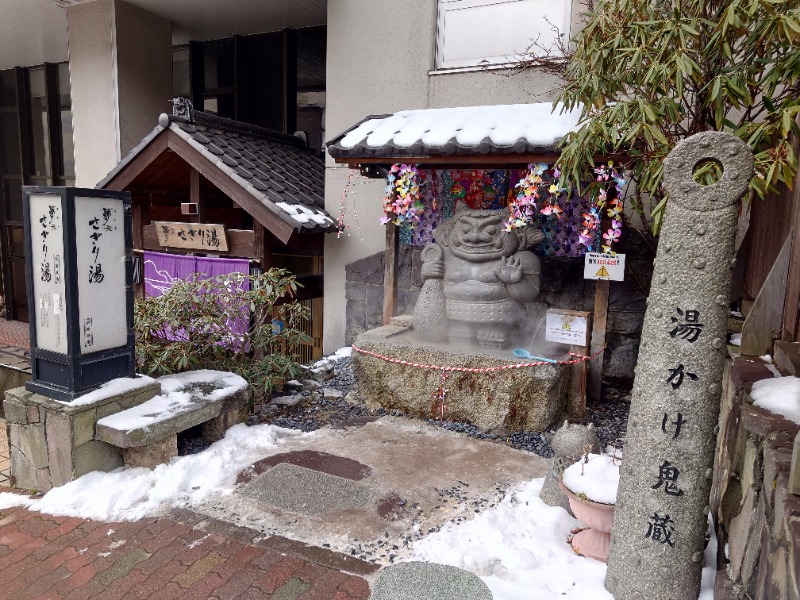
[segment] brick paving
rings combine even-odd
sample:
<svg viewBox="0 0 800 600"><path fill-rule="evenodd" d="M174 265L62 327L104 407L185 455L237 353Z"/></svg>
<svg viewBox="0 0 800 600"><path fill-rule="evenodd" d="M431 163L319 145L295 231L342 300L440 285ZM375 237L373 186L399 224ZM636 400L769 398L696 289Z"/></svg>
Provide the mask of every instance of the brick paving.
<svg viewBox="0 0 800 600"><path fill-rule="evenodd" d="M185 511L176 511L168 517L118 523L104 523L74 518L49 516L19 508L0 509L0 571L3 575L0 597L6 600L81 600L96 598L104 600L242 599L303 600L367 600L370 592L367 581L359 575L369 575L377 569L376 565L279 537L261 539L253 532Z"/></svg>
<svg viewBox="0 0 800 600"><path fill-rule="evenodd" d="M0 345L26 350L30 350L30 332L28 323L17 321L9 321L4 319L0 319Z"/></svg>

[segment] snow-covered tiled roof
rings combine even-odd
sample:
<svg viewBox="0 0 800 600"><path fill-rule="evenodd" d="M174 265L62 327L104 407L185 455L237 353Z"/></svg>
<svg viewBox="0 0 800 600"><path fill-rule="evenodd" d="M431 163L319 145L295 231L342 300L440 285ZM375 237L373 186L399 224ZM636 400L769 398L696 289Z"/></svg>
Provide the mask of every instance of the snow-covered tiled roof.
<svg viewBox="0 0 800 600"><path fill-rule="evenodd" d="M297 230L304 233L330 232L336 229L336 221L324 210L324 162L312 152L300 138L194 110L193 119L190 123L184 118L162 114L155 130L127 155L97 187L102 188L133 160L157 136L167 129L184 140L210 162L270 211Z"/></svg>
<svg viewBox="0 0 800 600"><path fill-rule="evenodd" d="M368 117L328 143L328 150L332 157L346 159L365 158L422 157L447 155L556 153L561 139L569 132L577 129L581 109L565 112L549 103L462 107L400 111L392 115Z"/></svg>

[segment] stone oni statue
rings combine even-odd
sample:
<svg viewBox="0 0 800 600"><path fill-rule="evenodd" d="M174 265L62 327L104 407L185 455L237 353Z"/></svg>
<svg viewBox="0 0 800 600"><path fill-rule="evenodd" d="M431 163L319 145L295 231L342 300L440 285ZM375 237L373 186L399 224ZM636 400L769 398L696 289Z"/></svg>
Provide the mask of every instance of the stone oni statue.
<svg viewBox="0 0 800 600"><path fill-rule="evenodd" d="M438 227L434 233L435 242L427 245L423 251L422 277L425 281L414 313L414 329L424 339L476 342L481 347L501 348L505 345L509 332L523 321L526 315L525 305L537 297L540 287L540 265L538 257L527 249L543 240L545 235L536 227L530 226L505 232L502 225L508 217L508 210L470 210L464 203L458 203L453 217Z"/></svg>

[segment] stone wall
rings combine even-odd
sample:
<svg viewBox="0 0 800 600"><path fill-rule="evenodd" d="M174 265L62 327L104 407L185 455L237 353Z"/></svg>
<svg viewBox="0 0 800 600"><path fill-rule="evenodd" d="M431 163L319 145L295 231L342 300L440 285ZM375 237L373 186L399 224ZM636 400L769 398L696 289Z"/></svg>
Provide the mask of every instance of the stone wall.
<svg viewBox="0 0 800 600"><path fill-rule="evenodd" d="M720 429L711 502L720 547L715 594L716 600L800 600L800 496L791 494L789 489L800 489L800 482L790 483L792 454L800 426L777 415L752 405L748 392L754 381L774 377L772 373L760 359L738 358L730 362L726 370L720 419ZM797 468L794 473L795 481L800 475Z"/></svg>
<svg viewBox="0 0 800 600"><path fill-rule="evenodd" d="M607 331L607 346L603 372L604 380L623 387L632 385L642 326L652 271L652 251L636 232L626 231L618 251L626 253L626 274L624 282L611 282ZM352 344L356 336L370 329L382 326L384 253L380 252L346 265L346 344ZM540 257L542 264L542 289L539 300L551 307L567 309L593 311L595 282L583 279L583 258ZM395 315L412 314L423 281L420 276L421 248L401 245L399 254L398 293Z"/></svg>

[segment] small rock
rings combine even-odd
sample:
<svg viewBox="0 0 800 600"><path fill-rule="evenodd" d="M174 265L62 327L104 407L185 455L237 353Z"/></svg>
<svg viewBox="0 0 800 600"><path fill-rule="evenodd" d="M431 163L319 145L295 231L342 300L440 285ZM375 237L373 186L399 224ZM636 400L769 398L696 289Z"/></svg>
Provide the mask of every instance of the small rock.
<svg viewBox="0 0 800 600"><path fill-rule="evenodd" d="M295 406L299 403L304 400L303 394L295 394L291 395L273 397L272 402L274 405L281 406Z"/></svg>
<svg viewBox="0 0 800 600"><path fill-rule="evenodd" d="M336 401L341 399L345 396L343 392L334 388L326 387L322 389L322 394L325 400L332 401Z"/></svg>

